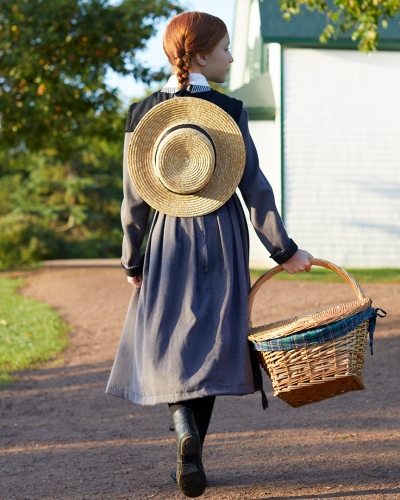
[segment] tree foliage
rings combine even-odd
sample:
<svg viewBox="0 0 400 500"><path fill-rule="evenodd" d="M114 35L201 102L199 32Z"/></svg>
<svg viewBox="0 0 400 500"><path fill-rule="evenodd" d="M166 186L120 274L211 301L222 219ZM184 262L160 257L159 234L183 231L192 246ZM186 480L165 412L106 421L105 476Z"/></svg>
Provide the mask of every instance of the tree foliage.
<svg viewBox="0 0 400 500"><path fill-rule="evenodd" d="M327 43L329 39L336 36L341 32L352 32L351 36L353 41L358 40L358 49L364 52L369 52L376 49L379 41L378 27L381 22L382 28L386 28L388 24L388 19L400 14L400 0L334 0L330 1L322 0L279 0L284 19L290 20L291 16L299 14L303 6L312 11L318 10L326 15L326 25L320 37L321 43Z"/></svg>
<svg viewBox="0 0 400 500"><path fill-rule="evenodd" d="M115 257L120 254L121 236L119 209L122 195L122 159L124 118L117 93L105 85L105 77L108 67L121 74L132 74L138 79L149 82L164 77L163 73L138 64L137 54L155 32L157 20L168 17L180 11L177 3L166 0L122 0L119 5L110 5L107 0L0 0L0 269L44 259L79 257Z"/></svg>
<svg viewBox="0 0 400 500"><path fill-rule="evenodd" d="M76 144L78 136L91 135L100 129L107 133L107 117L115 112L120 104L115 91L107 88L104 79L108 67L121 74L132 74L137 78L148 81L162 76L137 63L136 55L155 32L155 21L180 11L175 4L166 0L124 0L117 6L110 5L106 0L15 0L0 0L0 146L5 147L16 147L23 142L30 151L52 146L66 159Z"/></svg>
<svg viewBox="0 0 400 500"><path fill-rule="evenodd" d="M55 150L46 150L32 153L26 150L17 152L0 154L1 175L0 184L0 268L8 268L38 260L57 258L98 257L115 257L119 255L122 235L119 215L122 192L121 166L122 162L122 144L120 140L113 141L95 135L93 138L81 138L81 146L65 162L58 157ZM122 119L118 128L123 131Z"/></svg>

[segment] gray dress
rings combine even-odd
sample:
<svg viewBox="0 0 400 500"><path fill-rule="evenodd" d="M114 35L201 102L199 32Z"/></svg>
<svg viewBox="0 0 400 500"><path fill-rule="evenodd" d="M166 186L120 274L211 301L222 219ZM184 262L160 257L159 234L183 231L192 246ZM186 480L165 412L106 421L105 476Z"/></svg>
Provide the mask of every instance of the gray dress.
<svg viewBox="0 0 400 500"><path fill-rule="evenodd" d="M221 209L205 216L192 218L176 218L156 211L151 227L143 263L143 283L141 289L134 289L118 350L107 387L106 392L143 405L169 403L212 395L241 395L253 393L255 389L246 335L247 325L247 297L250 285L248 261L249 246L246 220L238 197L235 193ZM239 187L259 238L276 261L282 264L296 252L297 246L287 235L275 205L272 189L259 167L257 153L249 133L247 111L243 109L239 124L245 142L247 155L245 171ZM140 247L145 234L150 208L140 197L130 180L127 169L126 150L132 133L127 133L125 138L124 181L124 199L122 207L122 222L124 234L122 264L128 275L133 275L142 264Z"/></svg>

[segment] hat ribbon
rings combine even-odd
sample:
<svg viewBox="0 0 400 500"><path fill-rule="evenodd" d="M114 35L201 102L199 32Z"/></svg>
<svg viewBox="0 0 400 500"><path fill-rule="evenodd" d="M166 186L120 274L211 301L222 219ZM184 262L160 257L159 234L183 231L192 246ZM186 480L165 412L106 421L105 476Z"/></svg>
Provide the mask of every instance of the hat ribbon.
<svg viewBox="0 0 400 500"><path fill-rule="evenodd" d="M179 129L190 128L198 131L205 135L210 142L212 146L214 151L215 162L216 164L217 154L216 149L214 145L214 143L210 135L203 129L201 127L194 124L181 124L173 127L166 131L162 136L158 142L157 148L155 154L155 159L156 159L159 147L159 146L166 137L171 133Z"/></svg>

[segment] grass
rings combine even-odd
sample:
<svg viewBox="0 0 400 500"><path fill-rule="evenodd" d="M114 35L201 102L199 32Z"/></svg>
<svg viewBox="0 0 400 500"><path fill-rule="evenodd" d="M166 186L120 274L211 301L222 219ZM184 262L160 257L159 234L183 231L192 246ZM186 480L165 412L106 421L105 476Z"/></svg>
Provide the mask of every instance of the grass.
<svg viewBox="0 0 400 500"><path fill-rule="evenodd" d="M44 262L32 262L34 263L23 264L25 265L11 266L5 266L3 268L0 262L0 275L2 274L6 274L14 272L26 272L44 268L45 266Z"/></svg>
<svg viewBox="0 0 400 500"><path fill-rule="evenodd" d="M400 269L394 269L384 268L382 269L347 269L345 270L357 280L360 284L369 283L400 283ZM340 283L345 281L341 277L334 272L323 268L313 267L310 272L301 272L291 275L285 272L282 272L274 276L272 279L285 280L289 280L301 282L311 282L330 283L335 282ZM265 270L261 270L251 269L251 278L256 279L266 272Z"/></svg>
<svg viewBox="0 0 400 500"><path fill-rule="evenodd" d="M63 349L67 344L67 336L68 326L50 306L39 301L21 296L17 293L17 289L23 285L23 279L12 279L0 278L0 387L7 385L14 380L11 372L28 368L33 368L39 363L49 360Z"/></svg>

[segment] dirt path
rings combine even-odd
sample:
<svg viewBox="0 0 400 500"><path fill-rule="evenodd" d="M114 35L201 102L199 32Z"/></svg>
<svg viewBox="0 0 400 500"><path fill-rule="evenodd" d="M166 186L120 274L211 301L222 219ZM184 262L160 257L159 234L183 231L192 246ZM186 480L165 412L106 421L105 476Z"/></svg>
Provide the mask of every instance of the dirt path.
<svg viewBox="0 0 400 500"><path fill-rule="evenodd" d="M140 407L103 393L115 352L131 291L119 269L53 269L31 273L23 293L52 304L73 328L70 345L59 364L21 373L21 379L9 390L0 394L0 500L69 499L184 499L168 476L175 460L174 435L168 430L170 419L166 406ZM400 285L371 285L363 287L376 305L389 311L388 317L380 322L377 329L374 357L367 355L364 376L367 390L351 393L307 407L292 409L279 399L273 397L269 380L265 382L271 408L262 412L260 396L218 398L204 452L204 460L210 486L202 498L217 499L270 499L283 498L292 500L337 499L400 499ZM300 284L272 281L257 296L254 314L255 324L286 317L293 312L302 312L350 298L353 294L347 285ZM297 302L290 307L286 302L295 298Z"/></svg>

